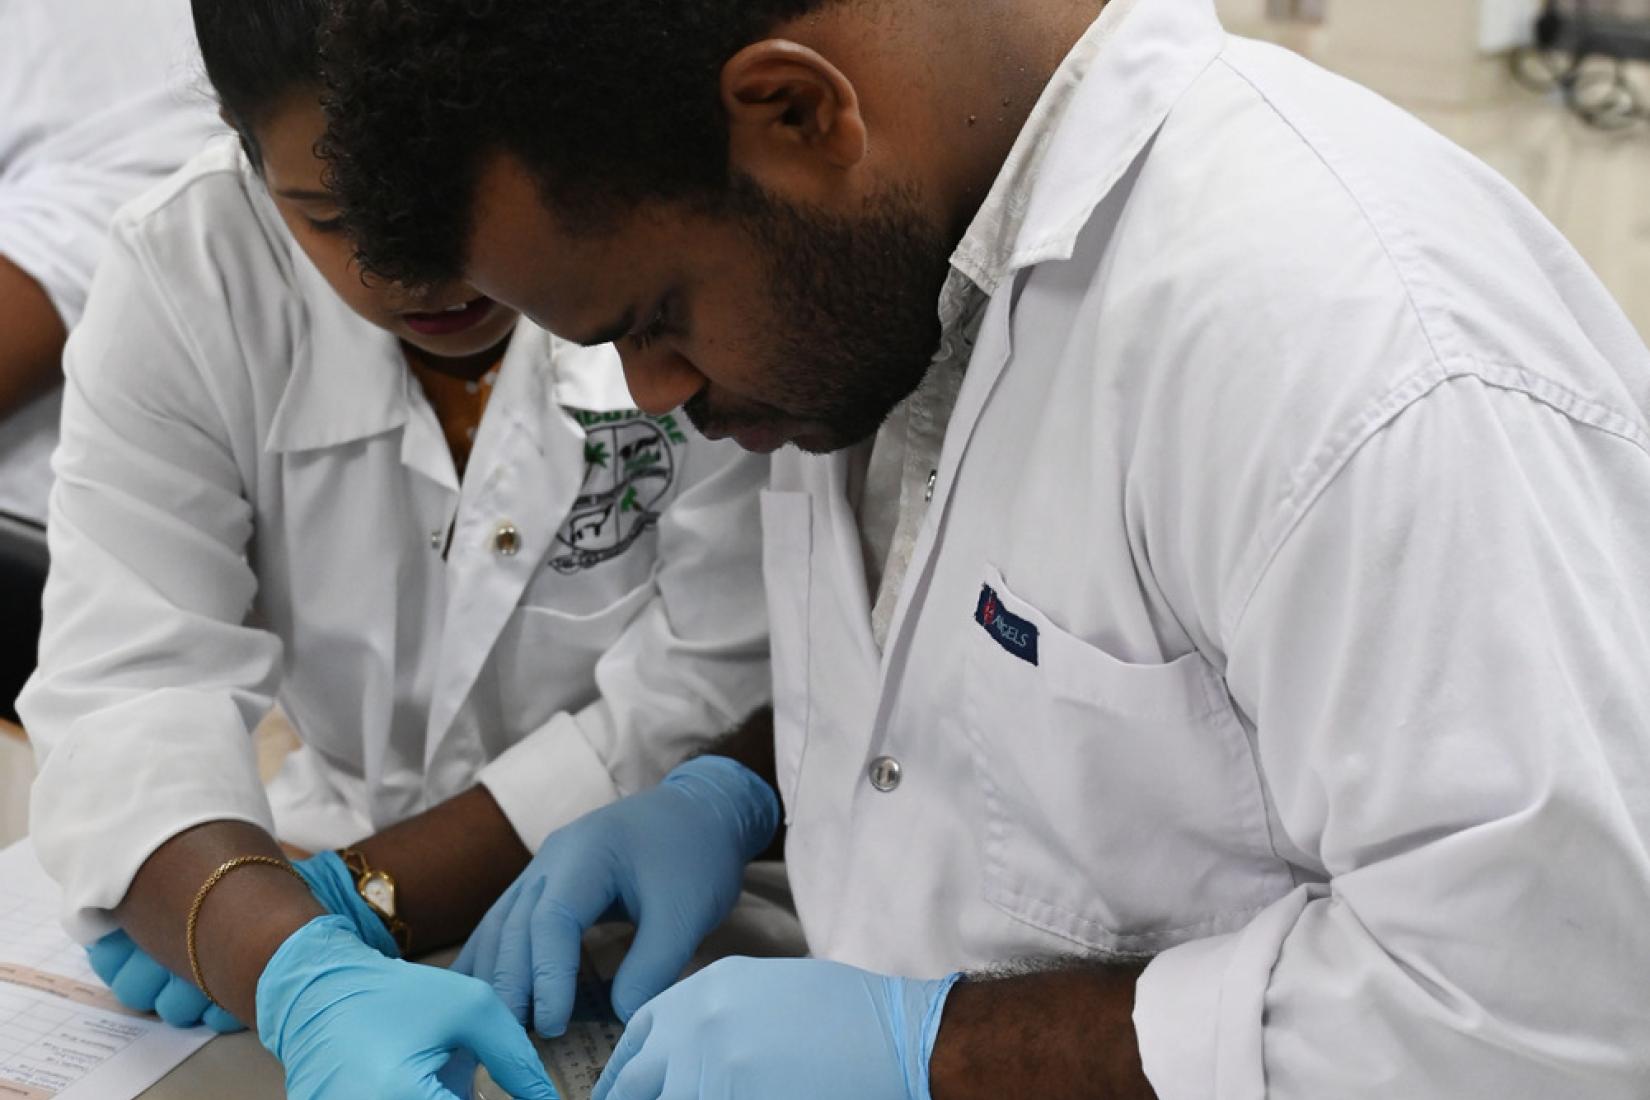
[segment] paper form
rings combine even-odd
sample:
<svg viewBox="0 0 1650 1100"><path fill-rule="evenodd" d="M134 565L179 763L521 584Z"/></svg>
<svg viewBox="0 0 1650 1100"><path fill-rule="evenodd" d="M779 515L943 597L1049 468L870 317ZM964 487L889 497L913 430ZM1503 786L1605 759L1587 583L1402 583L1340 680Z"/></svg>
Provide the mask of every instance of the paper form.
<svg viewBox="0 0 1650 1100"><path fill-rule="evenodd" d="M0 852L0 1100L133 1100L212 1037L205 1027L182 1031L123 1009L91 970L83 949L64 934L57 919L59 892L37 862L31 844L26 840Z"/></svg>
<svg viewBox="0 0 1650 1100"><path fill-rule="evenodd" d="M566 1034L553 1040L534 1040L552 1082L562 1100L588 1100L625 1029L616 1022L574 1021L569 1024ZM509 1095L495 1083L483 1068L478 1073L474 1094L476 1100L510 1100Z"/></svg>
<svg viewBox="0 0 1650 1100"><path fill-rule="evenodd" d="M587 932L574 1012L567 1034L555 1040L533 1040L563 1100L587 1100L625 1029L614 1017L608 996L612 979L632 942L635 929L626 923L598 924ZM789 890L781 865L757 865L747 871L746 891L727 922L708 937L683 974L688 975L732 954L755 957L803 957L807 946L790 900ZM477 1077L473 1100L510 1100L482 1068Z"/></svg>
<svg viewBox="0 0 1650 1100"><path fill-rule="evenodd" d="M599 926L586 935L572 1018L564 1035L553 1039L533 1038L536 1046L561 1100L588 1100L625 1030L614 1014L610 1002L611 979L630 944L633 930L628 926ZM483 1068L478 1071L473 1100L510 1100Z"/></svg>

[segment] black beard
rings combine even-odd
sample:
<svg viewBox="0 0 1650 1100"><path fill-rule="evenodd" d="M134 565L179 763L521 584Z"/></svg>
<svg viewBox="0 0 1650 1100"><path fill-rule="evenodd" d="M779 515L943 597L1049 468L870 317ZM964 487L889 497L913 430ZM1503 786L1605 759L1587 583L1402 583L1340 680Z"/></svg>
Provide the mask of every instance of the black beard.
<svg viewBox="0 0 1650 1100"><path fill-rule="evenodd" d="M795 421L826 426L827 438L809 441L805 448L820 454L849 447L874 436L893 409L916 389L926 374L939 347L938 301L948 274L952 244L924 220L912 192L892 187L869 200L864 216L849 218L775 199L746 177L734 179L725 209L763 250L774 327L762 352L760 376L766 380L762 401ZM697 427L715 417L702 395L687 404L686 413Z"/></svg>

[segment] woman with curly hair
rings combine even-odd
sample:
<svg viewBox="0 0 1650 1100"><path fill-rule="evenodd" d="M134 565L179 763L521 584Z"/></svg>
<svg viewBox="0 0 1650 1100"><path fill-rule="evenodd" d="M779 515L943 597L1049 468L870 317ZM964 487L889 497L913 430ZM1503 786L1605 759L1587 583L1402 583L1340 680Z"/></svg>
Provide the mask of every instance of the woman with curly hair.
<svg viewBox="0 0 1650 1100"><path fill-rule="evenodd" d="M195 18L208 74L234 131L117 220L107 262L67 357L68 389L41 667L21 703L42 760L33 833L43 862L64 888L71 930L95 944L92 961L123 1001L181 1024L252 1025L284 1065L292 1097L439 1095L435 1076L455 1048L473 1050L518 1096L552 1095L522 1029L482 981L400 961L463 938L554 828L646 787L767 699L767 655L755 507L767 463L701 437L680 418L637 412L611 349L562 343L458 281L412 288L361 278L313 150L324 126L316 77L322 0L195 0ZM250 731L278 698L304 742L267 791L259 783ZM321 854L288 864L278 843Z"/></svg>

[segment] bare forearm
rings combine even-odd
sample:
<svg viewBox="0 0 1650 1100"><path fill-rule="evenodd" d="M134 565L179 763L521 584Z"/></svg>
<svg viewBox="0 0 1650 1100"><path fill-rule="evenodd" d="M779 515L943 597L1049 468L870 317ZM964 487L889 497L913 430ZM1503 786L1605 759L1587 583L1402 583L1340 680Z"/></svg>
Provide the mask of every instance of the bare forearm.
<svg viewBox="0 0 1650 1100"><path fill-rule="evenodd" d="M748 768L778 793L773 711L769 706L755 712L738 728L727 735L707 750L707 754L728 757ZM782 824L778 829L770 848L757 858L768 860L782 859L784 852L785 829Z"/></svg>
<svg viewBox="0 0 1650 1100"><path fill-rule="evenodd" d="M411 954L423 954L464 938L530 858L489 792L479 787L357 845L372 865L397 877L399 907L413 934ZM212 890L200 910L196 948L208 988L224 1007L243 1021L254 1021L257 982L270 958L291 933L325 911L301 880L277 868L259 865L237 869ZM194 828L170 840L145 863L114 916L143 948L175 974L192 976L186 941L187 914L200 887L223 864L247 854L285 858L278 843L260 828L236 822L218 822Z"/></svg>
<svg viewBox="0 0 1650 1100"><path fill-rule="evenodd" d="M728 757L742 764L772 786L777 786L774 740L773 713L771 707L765 707L750 715L742 724L706 749L704 754Z"/></svg>
<svg viewBox="0 0 1650 1100"><path fill-rule="evenodd" d="M930 1066L932 1100L972 1100L1009 1095L1046 1097L1050 1100L1153 1100L1155 1095L1143 1073L1132 1019L1135 987L1143 967L1075 963L1065 968L1018 976L964 981L954 988L948 1000Z"/></svg>
<svg viewBox="0 0 1650 1100"><path fill-rule="evenodd" d="M257 864L230 873L210 893L200 909L196 949L208 990L224 1008L249 1025L255 1020L256 984L270 958L293 932L324 912L303 882L284 870ZM220 866L241 856L264 855L285 859L274 839L258 827L238 822L217 822L196 827L168 841L144 863L114 917L151 956L178 975L192 974L185 938L189 912L198 890Z"/></svg>
<svg viewBox="0 0 1650 1100"><path fill-rule="evenodd" d="M61 355L67 333L57 310L44 290L29 276L5 257L0 256L0 418L7 416L47 390L61 379Z"/></svg>
<svg viewBox="0 0 1650 1100"><path fill-rule="evenodd" d="M415 956L448 946L467 938L493 904L526 868L532 856L488 790L479 786L354 846L373 868L389 873L396 880L398 908L412 935L411 952ZM709 751L737 759L771 784L775 783L772 711L764 707Z"/></svg>
<svg viewBox="0 0 1650 1100"><path fill-rule="evenodd" d="M467 937L497 898L526 867L531 855L486 787L478 786L355 846L373 868L385 871L396 879L398 908L413 937L409 954L419 955L453 944Z"/></svg>

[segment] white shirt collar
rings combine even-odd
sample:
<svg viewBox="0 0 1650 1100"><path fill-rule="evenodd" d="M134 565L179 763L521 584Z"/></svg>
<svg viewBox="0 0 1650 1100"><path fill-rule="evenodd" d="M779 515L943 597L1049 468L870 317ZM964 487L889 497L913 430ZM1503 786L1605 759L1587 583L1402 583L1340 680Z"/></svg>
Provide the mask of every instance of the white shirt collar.
<svg viewBox="0 0 1650 1100"><path fill-rule="evenodd" d="M1082 83L1107 42L1113 38L1140 0L1112 0L1064 59L1035 104L989 192L951 258L951 268L987 295L994 294L1013 265L1013 257L1025 222L1033 190L1050 147ZM942 308L942 321L951 321ZM952 286L948 284L946 297L951 297Z"/></svg>

